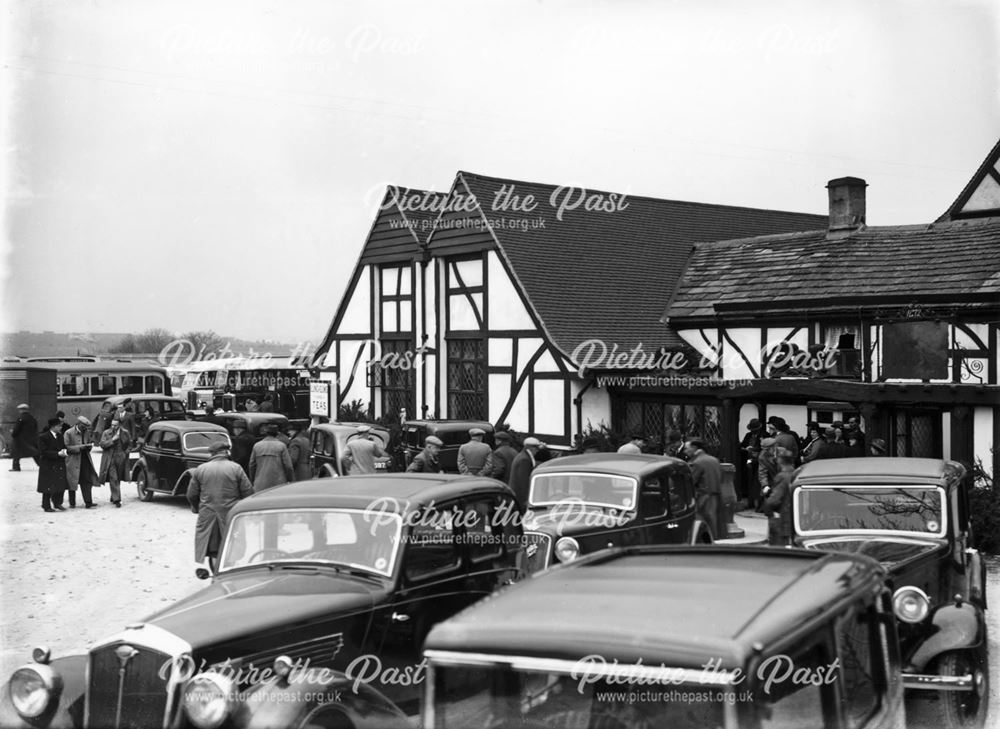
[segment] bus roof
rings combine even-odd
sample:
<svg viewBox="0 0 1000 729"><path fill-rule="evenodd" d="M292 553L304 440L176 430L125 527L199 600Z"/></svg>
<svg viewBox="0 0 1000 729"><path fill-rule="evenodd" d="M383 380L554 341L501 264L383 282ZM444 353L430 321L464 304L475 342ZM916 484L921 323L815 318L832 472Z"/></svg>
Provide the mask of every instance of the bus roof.
<svg viewBox="0 0 1000 729"><path fill-rule="evenodd" d="M121 372L134 372L138 371L147 372L166 373L165 369L158 364L147 361L115 360L100 360L92 362L33 362L30 366L42 369L55 370L61 373L84 374L116 373Z"/></svg>

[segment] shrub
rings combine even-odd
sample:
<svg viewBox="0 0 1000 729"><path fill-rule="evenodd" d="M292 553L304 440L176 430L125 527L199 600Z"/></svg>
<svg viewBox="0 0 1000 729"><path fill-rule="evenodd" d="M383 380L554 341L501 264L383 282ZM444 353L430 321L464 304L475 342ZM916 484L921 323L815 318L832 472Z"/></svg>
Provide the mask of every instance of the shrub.
<svg viewBox="0 0 1000 729"><path fill-rule="evenodd" d="M970 491L970 516L974 541L973 546L985 553L994 554L1000 553L1000 496L995 481L985 469L981 459L977 458L972 470L973 487Z"/></svg>

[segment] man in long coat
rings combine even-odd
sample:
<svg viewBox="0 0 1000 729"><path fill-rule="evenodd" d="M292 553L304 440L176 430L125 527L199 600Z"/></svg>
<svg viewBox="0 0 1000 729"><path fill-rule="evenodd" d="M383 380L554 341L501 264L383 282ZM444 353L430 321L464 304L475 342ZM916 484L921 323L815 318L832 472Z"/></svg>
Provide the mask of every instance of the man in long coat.
<svg viewBox="0 0 1000 729"><path fill-rule="evenodd" d="M713 539L723 539L724 535L720 530L722 525L718 524L718 514L721 496L722 472L720 461L704 451L704 442L699 439L690 439L685 446L685 452L688 457L697 501L696 508L698 515L708 524L712 531Z"/></svg>
<svg viewBox="0 0 1000 729"><path fill-rule="evenodd" d="M246 422L242 419L234 419L231 425L231 440L232 444L231 459L242 467L245 473L249 474L249 467L250 459L254 446L256 442L253 436L248 431Z"/></svg>
<svg viewBox="0 0 1000 729"><path fill-rule="evenodd" d="M202 562L207 558L217 558L219 549L228 524L230 510L240 500L254 493L254 488L243 469L237 464L229 460L229 445L224 441L212 443L210 449L211 459L194 469L187 491L187 497L193 512L198 514L195 537L195 561Z"/></svg>
<svg viewBox="0 0 1000 729"><path fill-rule="evenodd" d="M457 463L459 473L469 475L484 476L487 463L492 453L491 447L483 441L485 434L483 429L476 427L469 429L470 440L462 445L458 450Z"/></svg>
<svg viewBox="0 0 1000 729"><path fill-rule="evenodd" d="M517 498L520 505L526 509L528 505L531 473L536 465L536 455L542 446L541 441L533 437L526 437L523 442L523 448L514 459L511 465L509 485Z"/></svg>
<svg viewBox="0 0 1000 729"><path fill-rule="evenodd" d="M291 420L286 431L290 439L287 446L293 467L294 480L309 480L312 476L312 470L310 464L311 444L303 423Z"/></svg>
<svg viewBox="0 0 1000 729"><path fill-rule="evenodd" d="M110 500L116 507L121 508L121 501L120 482L128 479L128 455L131 445L131 439L128 432L121 426L121 422L116 415L112 420L111 426L102 433L100 440L100 446L102 450L99 479L101 483L109 483L111 492Z"/></svg>
<svg viewBox="0 0 1000 729"><path fill-rule="evenodd" d="M18 418L11 432L12 436L11 449L12 464L11 471L20 471L20 458L30 457L39 465L38 424L35 418L30 413L28 404L22 403L17 406L19 413Z"/></svg>
<svg viewBox="0 0 1000 729"><path fill-rule="evenodd" d="M372 474L376 472L376 459L386 455L380 443L372 433L371 426L361 425L357 427L358 436L353 438L346 443L346 458L349 462L349 468L344 468L351 475Z"/></svg>
<svg viewBox="0 0 1000 729"><path fill-rule="evenodd" d="M45 512L62 511L66 510L62 505L63 493L66 488L66 469L65 462L67 454L60 429L61 421L57 418L51 418L48 422L48 429L38 436L39 449L39 469L37 487L37 492L42 494L42 507Z"/></svg>
<svg viewBox="0 0 1000 729"><path fill-rule="evenodd" d="M71 508L76 506L76 487L80 486L85 507L89 509L95 507L92 498L92 488L100 485L100 481L92 460L90 453L92 446L89 442L88 433L91 423L85 416L79 416L75 425L67 430L63 435L67 452L66 465L68 494Z"/></svg>
<svg viewBox="0 0 1000 729"><path fill-rule="evenodd" d="M517 455L517 451L511 446L512 437L509 433L501 431L494 435L497 446L488 458L483 470L483 475L508 483L510 477L512 464Z"/></svg>
<svg viewBox="0 0 1000 729"><path fill-rule="evenodd" d="M293 466L286 446L277 437L277 424L269 424L265 426L266 437L254 445L250 458L248 475L253 484L254 492L258 493L263 490L289 482L294 478Z"/></svg>

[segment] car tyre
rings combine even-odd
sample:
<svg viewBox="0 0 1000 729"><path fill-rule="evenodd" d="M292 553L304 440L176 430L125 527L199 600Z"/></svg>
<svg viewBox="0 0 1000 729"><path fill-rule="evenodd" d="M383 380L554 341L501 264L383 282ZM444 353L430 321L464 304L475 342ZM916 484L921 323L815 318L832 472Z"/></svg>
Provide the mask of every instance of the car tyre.
<svg viewBox="0 0 1000 729"><path fill-rule="evenodd" d="M148 485L146 470L140 468L136 475L136 484L139 500L146 502L153 500L153 492Z"/></svg>
<svg viewBox="0 0 1000 729"><path fill-rule="evenodd" d="M971 692L953 691L940 691L935 699L926 702L921 713L931 723L927 725L948 729L982 729L985 725L989 696L988 666L985 649L973 650L950 651L941 655L934 663L934 672L943 676L958 676L971 673L974 678L975 690Z"/></svg>

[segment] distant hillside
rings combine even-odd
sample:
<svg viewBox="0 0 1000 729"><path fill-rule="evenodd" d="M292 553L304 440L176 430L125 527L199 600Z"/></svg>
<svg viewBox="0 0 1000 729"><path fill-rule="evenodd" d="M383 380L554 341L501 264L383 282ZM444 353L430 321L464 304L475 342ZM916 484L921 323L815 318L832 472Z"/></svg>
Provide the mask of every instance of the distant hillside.
<svg viewBox="0 0 1000 729"><path fill-rule="evenodd" d="M109 351L121 342L126 333L63 333L47 331L39 333L35 332L20 331L15 333L0 333L0 355L7 357L15 356L28 357L87 355L94 356L112 356ZM255 341L227 338L223 336L222 340L228 343L230 351L246 355L252 350L256 353L269 353L273 356L285 356L291 353L296 344L271 342L263 340ZM129 355L113 355L124 358Z"/></svg>

